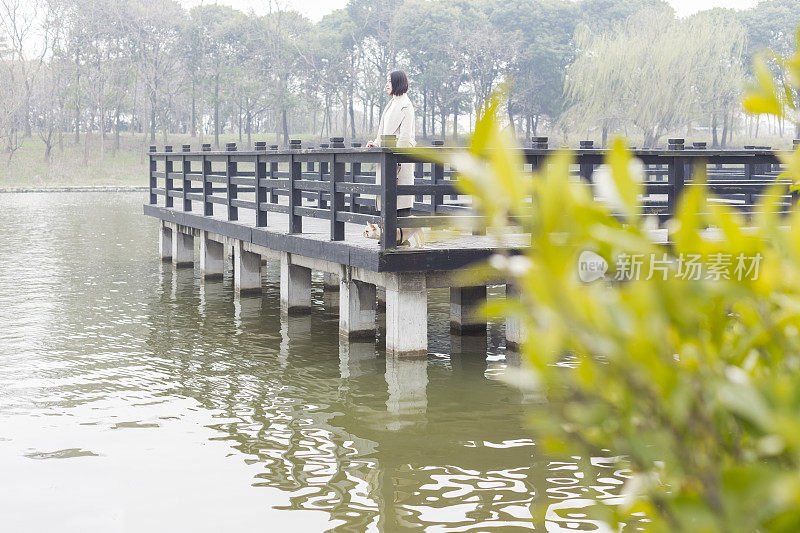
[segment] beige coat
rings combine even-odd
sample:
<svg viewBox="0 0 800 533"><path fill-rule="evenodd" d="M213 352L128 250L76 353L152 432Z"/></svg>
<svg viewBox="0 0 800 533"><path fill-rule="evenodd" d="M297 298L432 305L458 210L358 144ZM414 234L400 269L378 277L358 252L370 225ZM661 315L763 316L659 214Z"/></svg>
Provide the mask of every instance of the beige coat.
<svg viewBox="0 0 800 533"><path fill-rule="evenodd" d="M413 105L406 94L399 96L393 96L392 100L382 113L378 129L378 134L374 142L377 146L381 146L381 135L395 135L397 139L397 148L415 147L416 143L415 138L415 118ZM397 185L414 185L414 163L402 163L397 174ZM413 206L414 196L397 196L397 209L409 208ZM376 173L376 183L381 184L382 174L379 164ZM378 198L378 210L382 204Z"/></svg>

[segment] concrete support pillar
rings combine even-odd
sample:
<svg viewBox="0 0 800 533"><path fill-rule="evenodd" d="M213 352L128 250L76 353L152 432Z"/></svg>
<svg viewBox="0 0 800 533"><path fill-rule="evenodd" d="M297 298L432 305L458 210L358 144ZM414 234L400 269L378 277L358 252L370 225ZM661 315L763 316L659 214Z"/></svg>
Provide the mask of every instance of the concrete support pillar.
<svg viewBox="0 0 800 533"><path fill-rule="evenodd" d="M351 339L358 338L374 338L376 329L376 289L375 285L349 279L343 275L340 280L339 293L339 329L340 335Z"/></svg>
<svg viewBox="0 0 800 533"><path fill-rule="evenodd" d="M224 248L223 244L209 239L208 232L203 232L200 243L200 269L205 279L222 279L224 268Z"/></svg>
<svg viewBox="0 0 800 533"><path fill-rule="evenodd" d="M311 269L293 264L291 262L291 254L285 253L281 253L281 267L280 292L281 308L282 312L290 314L302 314L311 312Z"/></svg>
<svg viewBox="0 0 800 533"><path fill-rule="evenodd" d="M507 349L519 351L527 336L527 332L523 323L517 318L508 317L506 320L506 343ZM506 284L506 299L519 298L519 293L517 288L510 284Z"/></svg>
<svg viewBox="0 0 800 533"><path fill-rule="evenodd" d="M163 221L162 222L159 231L159 255L162 261L167 262L171 261L172 255L172 240L173 232L171 228L167 227Z"/></svg>
<svg viewBox="0 0 800 533"><path fill-rule="evenodd" d="M384 287L377 287L377 296L378 308L381 309L385 309L386 307L386 291Z"/></svg>
<svg viewBox="0 0 800 533"><path fill-rule="evenodd" d="M236 241L234 248L234 289L236 295L260 293L261 289L261 258L259 254L253 253L245 250L241 241Z"/></svg>
<svg viewBox="0 0 800 533"><path fill-rule="evenodd" d="M462 335L486 335L486 319L480 315L479 310L486 300L486 286L473 286L469 287L450 287L450 329L452 333Z"/></svg>
<svg viewBox="0 0 800 533"><path fill-rule="evenodd" d="M387 355L404 357L410 357L414 356L423 357L427 355L428 338L427 333L427 290L425 272L414 272L412 273L386 273L386 349Z"/></svg>
<svg viewBox="0 0 800 533"><path fill-rule="evenodd" d="M180 232L181 231L173 231L172 240L172 262L174 266L179 268L184 267L190 267L193 265L194 257L194 239L192 235Z"/></svg>

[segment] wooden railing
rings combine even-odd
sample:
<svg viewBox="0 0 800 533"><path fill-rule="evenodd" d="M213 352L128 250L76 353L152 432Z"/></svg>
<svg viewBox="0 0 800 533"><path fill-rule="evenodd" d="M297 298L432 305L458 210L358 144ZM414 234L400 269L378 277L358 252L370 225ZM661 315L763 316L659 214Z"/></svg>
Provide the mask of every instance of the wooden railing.
<svg viewBox="0 0 800 533"><path fill-rule="evenodd" d="M180 201L180 210L190 213L198 202L205 217L219 215L214 206L223 206L226 220L240 222L240 210L246 211L256 227L266 227L273 213L287 216L289 233L303 233L303 218L308 217L329 220L331 241L345 240L345 223L364 224L370 222L379 224L384 235L394 235L397 228L438 226L455 222L456 218L479 218L472 210L471 198L459 195L455 186L453 169L420 158L413 151L388 148L363 148L356 144L346 149L342 138L332 138L331 143L315 148L303 148L299 141L292 141L288 150L257 141L253 151L238 151L234 143L229 143L224 151L212 151L206 143L199 152L184 144L179 153L166 146L162 152L150 147L149 204L158 205L160 196L164 207L175 209L175 198ZM667 150L635 150L635 155L644 163L646 171L645 195L642 199L643 213L657 215L662 222L671 216L684 189L694 185L692 178L696 163L706 165L710 190L719 201L731 204L747 214L752 214L766 186L775 182L781 170L777 156L767 147L748 147L744 150L708 150L700 142L686 149L681 139L671 139ZM592 182L594 169L603 161L606 152L583 140L580 149L574 151L574 178L588 184ZM539 168L552 153L545 138L535 138L531 148L521 149L528 170ZM414 163L415 185L396 184L397 163ZM414 217L397 217L396 209L399 195L414 196ZM787 188L776 203L781 212L788 213L794 200ZM381 251L395 248L394 239L382 239ZM380 184L376 183L376 164L381 164L383 178ZM438 144L433 147L438 150L453 150ZM376 207L378 196L382 199L380 212Z"/></svg>

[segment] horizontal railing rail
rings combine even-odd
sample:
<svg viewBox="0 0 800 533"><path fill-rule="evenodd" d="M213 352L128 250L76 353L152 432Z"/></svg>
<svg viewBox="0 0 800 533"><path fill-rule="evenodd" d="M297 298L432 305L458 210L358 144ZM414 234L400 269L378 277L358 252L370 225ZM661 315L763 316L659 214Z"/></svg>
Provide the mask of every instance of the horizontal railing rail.
<svg viewBox="0 0 800 533"><path fill-rule="evenodd" d="M303 218L316 218L330 221L330 241L345 240L345 224L379 223L383 236L393 236L398 228L430 227L484 220L472 210L472 199L460 193L455 182L456 172L412 149L345 147L342 138L333 138L331 144L309 149L294 140L286 150L257 141L255 150L239 151L234 143L229 143L224 151L212 151L207 144L198 152L185 145L179 153L167 145L162 151L150 148L149 203L170 208L192 213L196 206L203 216L211 217L220 214L214 206L224 206L224 218L229 221L240 221L240 210L251 212L256 227L267 227L271 213L288 216L288 232L303 233ZM747 215L753 214L767 187L776 183L785 185L776 204L781 213L788 213L796 200L787 180L777 178L782 171L778 154L767 147L747 147L743 150L711 150L699 145L686 149L681 140L671 139L667 150L633 150L645 167L644 195L640 199L644 214L655 215L662 221L671 217L683 190L696 185L693 179L698 164L705 167L709 190L716 196L713 201L730 204ZM580 149L570 151L574 158L572 173L576 181L591 187L595 170L602 163L607 152L582 141ZM533 147L520 149L528 171L539 169L553 152L541 138L534 138ZM398 164L412 164L414 172L414 185L397 185ZM414 196L413 216L397 217L397 196ZM384 251L396 248L395 238L382 238L380 248ZM432 148L443 152L456 149L439 145ZM382 179L377 183L378 167L382 169Z"/></svg>

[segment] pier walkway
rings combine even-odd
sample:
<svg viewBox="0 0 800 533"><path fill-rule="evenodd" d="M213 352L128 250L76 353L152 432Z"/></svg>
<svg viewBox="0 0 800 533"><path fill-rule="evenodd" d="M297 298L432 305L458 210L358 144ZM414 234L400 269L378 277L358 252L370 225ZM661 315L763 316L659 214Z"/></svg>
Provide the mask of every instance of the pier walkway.
<svg viewBox="0 0 800 533"><path fill-rule="evenodd" d="M486 322L475 313L486 297L486 287L463 286L457 270L495 254L498 245L488 236L454 232L446 240L437 239L421 248L398 246L390 239L379 242L361 236L367 222L379 224L384 235L395 235L396 228L445 227L481 218L472 209L471 199L455 190L452 170L431 162L415 160L410 153L388 148L345 147L341 137L317 148L304 148L295 140L287 150L257 142L254 151L239 151L233 142L223 151L213 151L205 144L199 152L184 144L180 153L167 146L161 151L150 148L149 202L144 205L144 214L160 219L160 255L178 267L193 266L196 255L204 279L221 278L225 261L231 250L236 294L260 292L263 260L281 261L281 309L293 315L311 310L311 270L325 272L326 288L339 290L340 334L349 337L374 337L377 286L386 289L386 353L402 357L427 354L427 288L449 287L451 291L451 328L455 334L486 334ZM687 149L681 139L671 139L667 150L635 151L646 167L646 196L641 200L645 211L667 220L684 188L692 186L692 169L699 160L706 165L711 190L721 200L751 214L765 186L775 182L780 169L776 155L766 147L748 147L744 150L708 150L700 143ZM602 162L605 152L584 141L575 153L575 180L590 184L594 169ZM546 138L534 138L532 146L522 151L529 168L538 168L551 153ZM398 186L395 179L398 162L415 164L415 185ZM396 216L397 195L415 196L412 216ZM521 325L509 321L505 331L510 348L522 341ZM512 232L508 239L517 252L530 245L530 235ZM778 206L787 213L793 200L787 191ZM376 185L376 164L383 168L383 179Z"/></svg>

